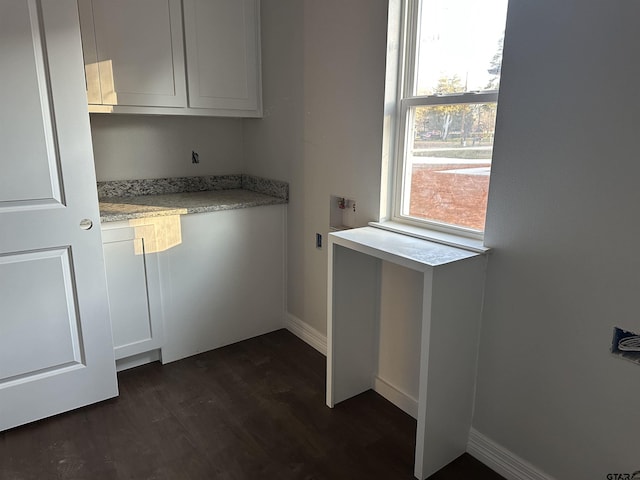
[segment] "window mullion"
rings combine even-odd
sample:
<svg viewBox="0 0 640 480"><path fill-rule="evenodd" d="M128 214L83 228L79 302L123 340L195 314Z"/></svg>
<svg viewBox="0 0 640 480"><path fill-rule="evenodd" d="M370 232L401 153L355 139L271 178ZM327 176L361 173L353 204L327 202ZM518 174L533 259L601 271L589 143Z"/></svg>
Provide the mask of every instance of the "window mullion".
<svg viewBox="0 0 640 480"><path fill-rule="evenodd" d="M393 217L398 219L402 214L402 210L408 198L410 198L410 183L408 187L405 183L407 176L406 152L410 141L409 137L411 128L411 110L403 98L399 106L399 114L398 143L397 141L398 150L396 158L395 173L395 191L394 193L395 199L393 207Z"/></svg>
<svg viewBox="0 0 640 480"><path fill-rule="evenodd" d="M467 93L444 95L440 95L420 96L403 98L401 103L406 107L440 105L469 104L497 103L498 98L498 91L490 91L492 92L472 93Z"/></svg>
<svg viewBox="0 0 640 480"><path fill-rule="evenodd" d="M400 78L397 101L398 109L396 125L395 150L394 160L391 214L392 218L398 217L401 213L404 193L403 184L406 173L404 160L407 143L408 116L408 110L404 102L405 97L414 95L414 91L417 73L416 69L417 49L417 32L419 25L420 0L403 0L403 7L402 36L401 47L402 51L399 72Z"/></svg>

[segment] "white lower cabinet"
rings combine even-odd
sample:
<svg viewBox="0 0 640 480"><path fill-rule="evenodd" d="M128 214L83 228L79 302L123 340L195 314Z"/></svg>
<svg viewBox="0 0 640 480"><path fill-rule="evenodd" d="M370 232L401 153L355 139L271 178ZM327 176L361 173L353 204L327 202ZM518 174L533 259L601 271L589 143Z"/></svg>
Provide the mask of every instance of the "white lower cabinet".
<svg viewBox="0 0 640 480"><path fill-rule="evenodd" d="M285 204L180 216L181 242L160 254L160 269L165 318L165 343L162 350L162 362L166 363L282 328L284 315L284 238Z"/></svg>
<svg viewBox="0 0 640 480"><path fill-rule="evenodd" d="M284 230L286 205L271 205L251 208L176 216L168 216L109 223L103 225L103 239L115 352L120 370L159 359L166 363L282 328L284 316Z"/></svg>
<svg viewBox="0 0 640 480"><path fill-rule="evenodd" d="M163 344L163 308L161 294L156 235L157 225L150 219L109 223L102 226L102 234L115 356L119 364L128 365L122 359L139 355L161 348Z"/></svg>

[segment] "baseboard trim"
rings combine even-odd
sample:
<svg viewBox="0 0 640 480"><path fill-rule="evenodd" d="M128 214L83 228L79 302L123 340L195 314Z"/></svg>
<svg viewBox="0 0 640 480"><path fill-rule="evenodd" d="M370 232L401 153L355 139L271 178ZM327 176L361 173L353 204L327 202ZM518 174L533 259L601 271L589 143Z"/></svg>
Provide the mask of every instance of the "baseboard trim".
<svg viewBox="0 0 640 480"><path fill-rule="evenodd" d="M327 352L327 337L303 321L288 312L285 317L285 328L302 340L321 353L326 356ZM417 400L408 395L394 385L376 375L372 389L405 412L415 418L417 418Z"/></svg>
<svg viewBox="0 0 640 480"><path fill-rule="evenodd" d="M475 458L509 480L556 480L479 432L472 428L470 432L466 451ZM292 314L288 313L285 316L285 328L325 356L327 352L327 339L323 334ZM408 395L393 385L379 377L375 377L373 389L375 391L412 417L417 418L417 400Z"/></svg>
<svg viewBox="0 0 640 480"><path fill-rule="evenodd" d="M472 428L469 435L467 450L469 454L509 480L556 480L516 455Z"/></svg>
<svg viewBox="0 0 640 480"><path fill-rule="evenodd" d="M417 419L418 407L418 403L416 399L410 396L389 382L377 376L374 379L373 390L389 401L409 415Z"/></svg>
<svg viewBox="0 0 640 480"><path fill-rule="evenodd" d="M161 361L161 356L160 349L156 349L151 351L116 360L116 371L118 372L133 368L157 361Z"/></svg>
<svg viewBox="0 0 640 480"><path fill-rule="evenodd" d="M324 335L297 317L289 313L287 313L285 317L285 328L295 335L321 353L326 356L327 352L327 342L326 335Z"/></svg>

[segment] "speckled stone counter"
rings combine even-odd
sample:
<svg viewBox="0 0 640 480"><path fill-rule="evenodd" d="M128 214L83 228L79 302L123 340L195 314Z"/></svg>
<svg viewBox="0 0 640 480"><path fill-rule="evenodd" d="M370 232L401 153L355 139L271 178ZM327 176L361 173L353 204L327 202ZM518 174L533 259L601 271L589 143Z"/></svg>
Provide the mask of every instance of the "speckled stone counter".
<svg viewBox="0 0 640 480"><path fill-rule="evenodd" d="M98 182L99 206L102 223L149 217L198 213L254 207L258 206L288 203L288 183L245 175L227 175L225 176L191 177L105 182Z"/></svg>

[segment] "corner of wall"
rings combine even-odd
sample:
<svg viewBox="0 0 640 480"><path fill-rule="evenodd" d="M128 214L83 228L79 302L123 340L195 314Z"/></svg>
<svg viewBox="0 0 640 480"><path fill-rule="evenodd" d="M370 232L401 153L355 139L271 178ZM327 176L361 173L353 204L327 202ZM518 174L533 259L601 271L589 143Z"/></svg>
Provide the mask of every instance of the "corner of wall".
<svg viewBox="0 0 640 480"><path fill-rule="evenodd" d="M297 317L290 313L286 313L285 318L285 328L325 356L327 355L327 340L326 336Z"/></svg>

